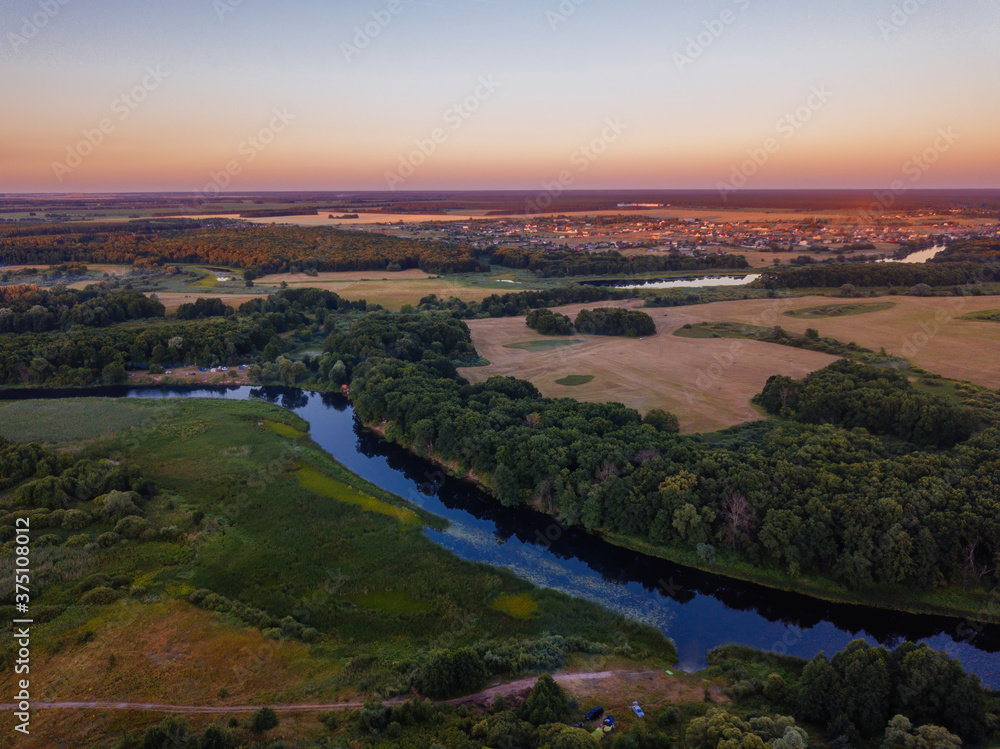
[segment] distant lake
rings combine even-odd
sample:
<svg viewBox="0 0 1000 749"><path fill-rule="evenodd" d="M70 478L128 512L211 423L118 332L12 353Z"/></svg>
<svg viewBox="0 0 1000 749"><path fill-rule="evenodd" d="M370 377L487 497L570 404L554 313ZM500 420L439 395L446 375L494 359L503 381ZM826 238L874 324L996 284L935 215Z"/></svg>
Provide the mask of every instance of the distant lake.
<svg viewBox="0 0 1000 749"><path fill-rule="evenodd" d="M603 280L599 281L584 282L583 285L621 289L646 289L695 288L719 286L745 286L760 278L762 274L753 274L744 276L688 276L682 277L638 280L630 279Z"/></svg>
<svg viewBox="0 0 1000 749"><path fill-rule="evenodd" d="M937 256L941 252L947 248L942 245L937 245L930 248L912 253L905 258L899 259L886 258L878 261L884 263L922 264Z"/></svg>

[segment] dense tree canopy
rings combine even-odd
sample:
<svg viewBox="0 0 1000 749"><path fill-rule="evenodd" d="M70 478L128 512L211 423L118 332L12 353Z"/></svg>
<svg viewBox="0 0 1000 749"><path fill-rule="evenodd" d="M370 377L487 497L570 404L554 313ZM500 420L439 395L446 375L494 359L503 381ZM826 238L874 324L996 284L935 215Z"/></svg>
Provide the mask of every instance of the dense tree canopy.
<svg viewBox="0 0 1000 749"><path fill-rule="evenodd" d="M574 323L577 330L583 334L634 337L650 336L656 334L656 324L648 314L637 310L628 310L616 307L606 307L589 310L581 310L578 314Z"/></svg>
<svg viewBox="0 0 1000 749"><path fill-rule="evenodd" d="M530 311L526 317L526 326L543 335L572 335L574 331L573 322L565 315L556 313L544 308Z"/></svg>

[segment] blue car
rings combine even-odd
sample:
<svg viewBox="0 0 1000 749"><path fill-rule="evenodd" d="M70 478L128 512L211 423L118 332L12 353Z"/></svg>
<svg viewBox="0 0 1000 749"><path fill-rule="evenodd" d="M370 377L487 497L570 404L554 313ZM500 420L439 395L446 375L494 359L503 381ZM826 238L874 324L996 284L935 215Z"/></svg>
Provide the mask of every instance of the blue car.
<svg viewBox="0 0 1000 749"><path fill-rule="evenodd" d="M590 721L597 719L605 712L602 706L597 706L592 708L587 712L585 716L585 720Z"/></svg>

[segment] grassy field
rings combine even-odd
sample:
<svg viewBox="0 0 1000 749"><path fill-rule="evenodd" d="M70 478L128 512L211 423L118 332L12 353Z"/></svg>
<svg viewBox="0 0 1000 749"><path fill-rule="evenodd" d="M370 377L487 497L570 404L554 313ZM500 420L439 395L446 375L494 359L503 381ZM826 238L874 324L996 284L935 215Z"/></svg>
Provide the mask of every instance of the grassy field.
<svg viewBox="0 0 1000 749"><path fill-rule="evenodd" d="M500 318L469 321L474 343L481 355L492 363L488 367L462 369L463 376L477 383L495 375L514 376L530 380L548 397L571 397L594 402L616 401L645 412L658 407L677 414L684 432L707 432L762 417L759 411L749 403L774 373L801 377L836 360L829 355L754 341L688 340L669 335L684 324L698 322L703 311L713 304L678 308L643 308L657 323L658 335L639 340L601 336L579 336L563 341L540 336L526 327L524 318ZM638 302L572 305L557 310L574 318L581 309L615 304L637 309ZM561 381L574 376L571 392ZM575 378L593 378L584 383Z"/></svg>
<svg viewBox="0 0 1000 749"><path fill-rule="evenodd" d="M570 375L562 379L556 381L556 384L566 387L575 387L587 384L593 380L595 376L589 375Z"/></svg>
<svg viewBox="0 0 1000 749"><path fill-rule="evenodd" d="M564 340L554 339L541 339L507 344L504 344L504 348L515 349L530 352L539 352L552 350L582 343L583 341L579 339L568 339Z"/></svg>
<svg viewBox="0 0 1000 749"><path fill-rule="evenodd" d="M409 670L429 651L490 640L517 641L553 632L607 642L623 637L652 659L673 663L673 649L662 637L593 605L549 590L538 590L509 572L459 560L423 536L422 526L444 522L350 474L309 440L307 424L287 411L268 404L214 400L150 401L79 399L0 404L0 434L9 438L31 438L87 456L134 462L156 486L156 495L144 505L145 516L157 527L177 526L178 540L124 541L109 548L42 546L33 549L33 563L57 570L32 601L32 607L54 606L52 619L32 629L34 700L95 700L217 705L340 701L360 694L405 689ZM106 714L41 711L32 716L36 746L113 746L115 732L148 725L161 718L143 712ZM291 615L320 633L314 642L268 634L228 613L212 613L188 602L187 595L202 588L280 618ZM81 583L97 573L116 578L125 596L105 605L80 600ZM12 669L0 673L0 690L12 695ZM0 731L10 731L10 715L4 715ZM66 537L70 530L43 531Z"/></svg>
<svg viewBox="0 0 1000 749"><path fill-rule="evenodd" d="M957 319L966 320L988 322L1000 322L1000 310L988 310L966 314Z"/></svg>
<svg viewBox="0 0 1000 749"><path fill-rule="evenodd" d="M785 316L804 319L821 319L857 315L888 310L895 306L895 302L872 302L868 303L852 303L830 304L793 310L784 312Z"/></svg>

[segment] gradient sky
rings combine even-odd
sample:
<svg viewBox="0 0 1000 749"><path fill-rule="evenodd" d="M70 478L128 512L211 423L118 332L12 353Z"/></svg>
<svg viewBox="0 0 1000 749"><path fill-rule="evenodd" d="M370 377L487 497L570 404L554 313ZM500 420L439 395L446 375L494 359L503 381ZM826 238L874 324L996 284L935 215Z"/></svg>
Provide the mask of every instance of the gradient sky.
<svg viewBox="0 0 1000 749"><path fill-rule="evenodd" d="M0 192L191 191L226 182L234 190L332 190L387 189L387 174L410 162L398 189L485 188L534 189L561 176L570 188L714 188L773 137L777 146L746 180L747 188L811 187L884 188L897 179L915 187L1000 187L1000 101L995 84L1000 65L1000 4L993 0L836 0L822 3L786 0L399 0L399 13L386 14L390 1L284 0L5 0L0 8L0 84L6 106L0 125ZM380 10L392 20L356 54L343 49ZM796 130L778 120L808 104L813 89L833 92ZM266 145L247 141L274 122L275 109L293 117ZM599 141L589 158L580 149L609 131L608 119L625 127L613 140ZM481 95L468 119L456 118L453 107L477 92ZM440 128L432 155L411 157L416 141L429 138ZM107 131L96 148L77 145L104 120ZM120 98L137 88L145 100L131 108ZM925 168L910 161L935 145ZM500 84L491 94L478 83L483 78ZM156 84L149 68L167 74ZM678 57L700 51L688 65Z"/></svg>

